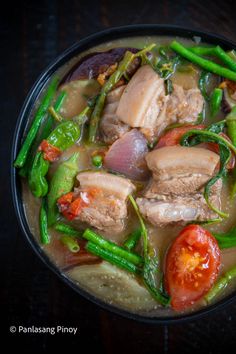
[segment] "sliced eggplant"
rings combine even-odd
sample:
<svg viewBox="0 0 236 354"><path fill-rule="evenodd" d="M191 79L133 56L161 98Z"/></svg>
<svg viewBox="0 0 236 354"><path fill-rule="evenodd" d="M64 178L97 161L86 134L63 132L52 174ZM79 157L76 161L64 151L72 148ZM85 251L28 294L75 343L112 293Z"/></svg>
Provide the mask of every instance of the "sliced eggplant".
<svg viewBox="0 0 236 354"><path fill-rule="evenodd" d="M100 74L104 72L113 64L120 61L127 50L135 53L139 50L135 48L126 47L120 47L116 48L103 52L99 52L91 53L81 58L69 71L64 77L61 82L60 85L76 80L85 80L95 78ZM137 67L140 63L140 60L135 60L136 65L132 64L131 69L132 71L137 69Z"/></svg>
<svg viewBox="0 0 236 354"><path fill-rule="evenodd" d="M87 265L75 267L67 273L73 280L85 289L94 294L99 298L109 303L123 307L130 311L148 311L157 308L158 304L151 296L144 286L140 285L135 276L128 273L104 261L102 263L95 265Z"/></svg>

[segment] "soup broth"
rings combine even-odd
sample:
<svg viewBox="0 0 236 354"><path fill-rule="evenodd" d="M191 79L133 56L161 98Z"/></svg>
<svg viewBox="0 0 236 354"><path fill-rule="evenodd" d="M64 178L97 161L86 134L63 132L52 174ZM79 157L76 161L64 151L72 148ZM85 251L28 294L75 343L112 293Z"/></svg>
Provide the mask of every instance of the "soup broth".
<svg viewBox="0 0 236 354"><path fill-rule="evenodd" d="M41 204L41 199L35 197L31 192L26 180L22 179L23 192L22 196L27 220L31 231L44 251L65 276L69 278L81 288L103 301L131 312L143 314L145 316L162 316L177 315L181 312L186 313L192 312L207 305L204 296L185 309L178 311L173 310L171 306L163 307L153 298L146 288L140 277L121 269L104 260L95 259L86 263L78 261L79 256L75 253L70 252L60 241L62 234L55 230L53 226L49 228L50 244L42 245L40 240L39 219L39 212ZM75 152L79 152L78 165L79 174L82 171L103 171L110 173L106 166L98 167L94 165L92 157L98 155L104 157L112 144L103 143L102 139L92 144L88 143L88 121L82 129L83 133L81 138L72 146L63 151L58 159L51 163L47 176L49 184L58 168L61 164L69 159ZM68 120L76 116L86 108L88 100L98 95L102 87L95 76L89 78L69 81L65 81L58 87L58 93L64 91L67 95L59 112L63 119ZM86 55L96 52L105 52L114 48L126 47L142 49L153 43L166 48L175 38L162 36L147 36L120 39L105 43L92 48L76 57L59 69L57 75L62 78ZM143 217L147 229L149 243L158 256L161 272L165 272L166 255L172 244L184 227L183 223L173 223L166 225L154 225L143 213ZM119 232L114 232L108 228L103 230L97 228L83 220L75 219L69 221L60 214L60 220L79 230L83 230L89 227L106 239L122 246L130 233L139 227L139 220L131 204L127 203L127 215L125 219L125 227ZM232 176L223 177L220 208L230 216L217 223L209 224L203 223L202 227L212 233L224 233L236 224L235 216L236 200L231 198ZM170 77L172 84L182 88L187 91L197 89L202 69L198 66L184 59L174 70ZM221 263L218 278L223 274L236 265L236 248L221 249ZM225 114L220 110L213 119L210 114L209 101L204 100L204 120L203 124L207 126L224 118ZM142 198L145 190L149 189L151 174L148 178L140 181L131 178L132 183L136 188L135 197ZM211 75L207 88L209 93L220 84L219 76ZM235 289L236 284L234 280L213 301L217 301L224 297ZM197 46L194 41L181 38L176 38L186 47ZM143 242L141 238L135 249L135 253L142 254L143 250ZM148 146L155 146L156 141L151 141ZM162 131L159 137L164 135L169 128ZM75 188L80 188L79 184L76 179ZM30 120L34 116L35 110L30 114ZM159 55L158 50L154 48L155 55ZM161 279L160 273L156 281ZM121 173L122 178L128 177ZM134 80L132 75L128 80ZM122 85L127 78L123 78Z"/></svg>

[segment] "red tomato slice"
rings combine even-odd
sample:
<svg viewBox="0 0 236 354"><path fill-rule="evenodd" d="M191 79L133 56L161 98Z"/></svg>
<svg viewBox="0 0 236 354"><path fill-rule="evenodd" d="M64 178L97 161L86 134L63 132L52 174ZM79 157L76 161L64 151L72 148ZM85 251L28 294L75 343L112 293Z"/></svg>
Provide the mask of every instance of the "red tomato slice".
<svg viewBox="0 0 236 354"><path fill-rule="evenodd" d="M178 145L180 142L181 138L184 134L190 130L194 129L203 130L205 127L205 125L197 125L195 126L191 125L187 125L189 126L185 126L174 128L169 131L160 138L157 144L154 149L161 148L161 147Z"/></svg>
<svg viewBox="0 0 236 354"><path fill-rule="evenodd" d="M43 158L48 161L53 162L57 160L61 154L62 153L60 149L50 144L47 140L43 140L40 145L38 149L38 150L43 152Z"/></svg>
<svg viewBox="0 0 236 354"><path fill-rule="evenodd" d="M219 269L221 261L220 252L217 242L210 232L209 232L198 225L189 225L183 229L179 235L175 240L168 251L166 259L165 270L165 279L167 291L171 297L171 304L174 310L181 311L192 305L203 296L205 295L212 286L216 279L219 273Z"/></svg>

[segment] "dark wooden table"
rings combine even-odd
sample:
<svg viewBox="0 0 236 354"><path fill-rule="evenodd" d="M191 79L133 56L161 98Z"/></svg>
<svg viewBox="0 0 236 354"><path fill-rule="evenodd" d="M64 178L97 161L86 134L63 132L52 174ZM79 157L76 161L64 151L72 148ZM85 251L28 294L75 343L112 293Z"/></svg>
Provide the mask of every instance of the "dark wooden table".
<svg viewBox="0 0 236 354"><path fill-rule="evenodd" d="M1 109L1 179L0 183L1 221L1 307L0 320L2 329L1 333L2 343L6 339L9 350L12 345L20 346L25 352L40 352L52 350L57 346L68 350L72 349L79 353L86 348L88 352L93 349L98 353L219 353L236 351L236 302L222 310L204 318L186 323L168 326L148 325L121 318L102 310L79 296L52 273L35 255L22 234L17 223L11 200L9 177L9 161L12 137L18 113L28 91L40 72L63 50L85 36L111 26L142 23L160 23L175 24L215 32L236 41L236 2L219 0L145 1L110 1L42 0L37 2L29 1L21 1L16 5L11 0L1 8L1 65L0 69ZM78 335L19 335L9 333L9 326L78 326Z"/></svg>

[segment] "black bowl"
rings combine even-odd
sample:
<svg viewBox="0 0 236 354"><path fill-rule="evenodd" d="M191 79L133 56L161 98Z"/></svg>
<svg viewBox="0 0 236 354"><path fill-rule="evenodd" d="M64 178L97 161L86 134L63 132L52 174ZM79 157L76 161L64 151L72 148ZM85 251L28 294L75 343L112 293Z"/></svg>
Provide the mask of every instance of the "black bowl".
<svg viewBox="0 0 236 354"><path fill-rule="evenodd" d="M104 302L75 285L72 280L65 277L58 267L57 268L43 251L31 233L27 222L22 202L20 178L13 166L14 161L21 144L28 118L35 101L50 78L59 68L75 56L90 48L102 43L124 37L151 35L176 36L188 38L199 37L205 42L212 44L220 44L224 49L228 50L236 47L234 43L220 36L213 34L170 25L133 25L123 27L111 28L101 32L92 35L80 41L64 52L54 60L50 66L43 72L34 85L26 98L18 119L14 136L11 160L11 181L13 200L16 214L22 230L31 246L44 263L62 279L67 284L84 297L105 309L125 317L144 322L159 324L163 324L184 321L198 318L204 315L209 314L213 311L221 309L225 305L230 303L236 299L236 291L215 304L202 309L196 312L177 316L161 317L148 317L131 313L108 304Z"/></svg>

